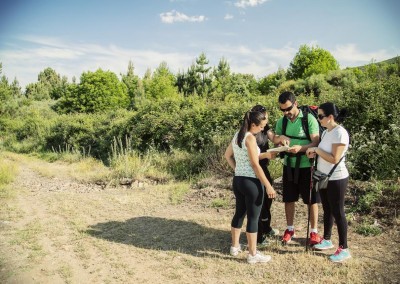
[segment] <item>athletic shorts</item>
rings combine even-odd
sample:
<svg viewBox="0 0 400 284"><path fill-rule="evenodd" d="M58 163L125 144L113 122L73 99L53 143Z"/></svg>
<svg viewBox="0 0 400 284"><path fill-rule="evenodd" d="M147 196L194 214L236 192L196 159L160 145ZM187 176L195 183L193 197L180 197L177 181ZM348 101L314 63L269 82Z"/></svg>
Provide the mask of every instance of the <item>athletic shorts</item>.
<svg viewBox="0 0 400 284"><path fill-rule="evenodd" d="M295 202L299 200L300 194L304 203L305 204L309 204L310 189L311 175L311 168L299 168L299 175L297 184L294 183L293 178L289 181L288 175L287 166L283 166L283 202L287 203L288 202ZM312 193L311 204L317 203L321 203L320 197L318 192L313 191ZM294 173L296 169L292 168L292 173Z"/></svg>

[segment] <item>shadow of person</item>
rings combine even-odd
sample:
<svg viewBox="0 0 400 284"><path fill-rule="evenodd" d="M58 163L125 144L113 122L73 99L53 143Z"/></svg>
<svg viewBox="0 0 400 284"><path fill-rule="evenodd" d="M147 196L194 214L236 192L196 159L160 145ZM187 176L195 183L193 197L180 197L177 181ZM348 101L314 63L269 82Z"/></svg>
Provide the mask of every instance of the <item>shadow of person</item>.
<svg viewBox="0 0 400 284"><path fill-rule="evenodd" d="M227 255L230 244L230 232L211 228L203 226L191 221L178 220L147 216L132 218L122 222L118 221L112 221L91 225L85 232L92 236L110 241L147 249L169 251L175 251L188 254L195 256L215 256L221 253Z"/></svg>

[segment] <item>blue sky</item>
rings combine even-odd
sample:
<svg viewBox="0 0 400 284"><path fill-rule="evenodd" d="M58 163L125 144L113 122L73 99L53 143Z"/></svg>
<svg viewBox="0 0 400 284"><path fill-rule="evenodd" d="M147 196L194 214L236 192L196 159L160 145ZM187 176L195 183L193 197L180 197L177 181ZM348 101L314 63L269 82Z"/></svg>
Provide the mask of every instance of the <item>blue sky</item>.
<svg viewBox="0 0 400 284"><path fill-rule="evenodd" d="M317 45L331 52L342 68L362 65L374 60L379 61L400 55L400 1L390 0L235 0L228 1L207 0L3 0L0 4L0 61L3 65L3 74L12 80L16 77L22 86L35 82L40 71L50 67L71 80L73 75L78 79L83 72L96 70L100 68L120 74L126 72L129 60L133 62L136 74L142 77L148 68L153 70L165 60L172 72L185 71L203 51L212 65L216 67L221 58L225 58L230 65L232 72L253 74L260 78L276 71L280 67L286 69L302 44Z"/></svg>

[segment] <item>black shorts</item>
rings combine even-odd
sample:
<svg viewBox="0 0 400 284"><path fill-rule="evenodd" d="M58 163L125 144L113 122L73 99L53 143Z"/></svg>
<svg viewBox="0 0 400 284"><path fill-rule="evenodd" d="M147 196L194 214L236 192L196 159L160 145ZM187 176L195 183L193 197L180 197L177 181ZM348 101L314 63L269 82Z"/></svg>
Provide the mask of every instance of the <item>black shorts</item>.
<svg viewBox="0 0 400 284"><path fill-rule="evenodd" d="M305 205L309 203L310 186L311 176L311 168L299 168L298 184L294 184L293 178L289 181L288 175L287 166L283 166L283 202L287 203L288 202L294 202L298 201L300 194ZM312 193L311 204L317 203L321 203L320 197L318 192L313 191ZM292 168L292 173L296 172L294 168Z"/></svg>

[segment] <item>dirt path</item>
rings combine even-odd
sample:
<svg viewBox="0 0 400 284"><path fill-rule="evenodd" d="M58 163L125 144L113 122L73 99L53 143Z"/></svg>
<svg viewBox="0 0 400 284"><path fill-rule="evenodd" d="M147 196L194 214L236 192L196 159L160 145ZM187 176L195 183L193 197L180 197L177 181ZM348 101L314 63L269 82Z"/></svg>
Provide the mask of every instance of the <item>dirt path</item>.
<svg viewBox="0 0 400 284"><path fill-rule="evenodd" d="M37 172L38 163L31 160L18 161L19 173L12 187L16 197L7 201L7 209L0 217L0 283L221 283L363 283L367 282L386 283L399 283L400 275L398 271L399 241L399 231L393 230L377 237L365 237L355 234L351 225L349 231L349 242L354 258L343 264L331 264L324 253L305 253L303 244L305 235L306 215L304 206L300 206L296 216L299 240L283 248L276 239L264 252L272 255L272 261L264 265L248 265L245 261L245 252L237 258L228 256L228 250L230 241L229 226L233 209L215 209L210 206L215 196L233 198L229 190L206 188L197 191L192 189L183 203L176 205L171 203L171 185L148 186L130 189L120 188L109 188L77 182L63 173L69 165L56 165L41 162L40 167L57 168L57 176L46 176ZM273 209L274 226L282 231L284 226L283 203L275 202Z"/></svg>

